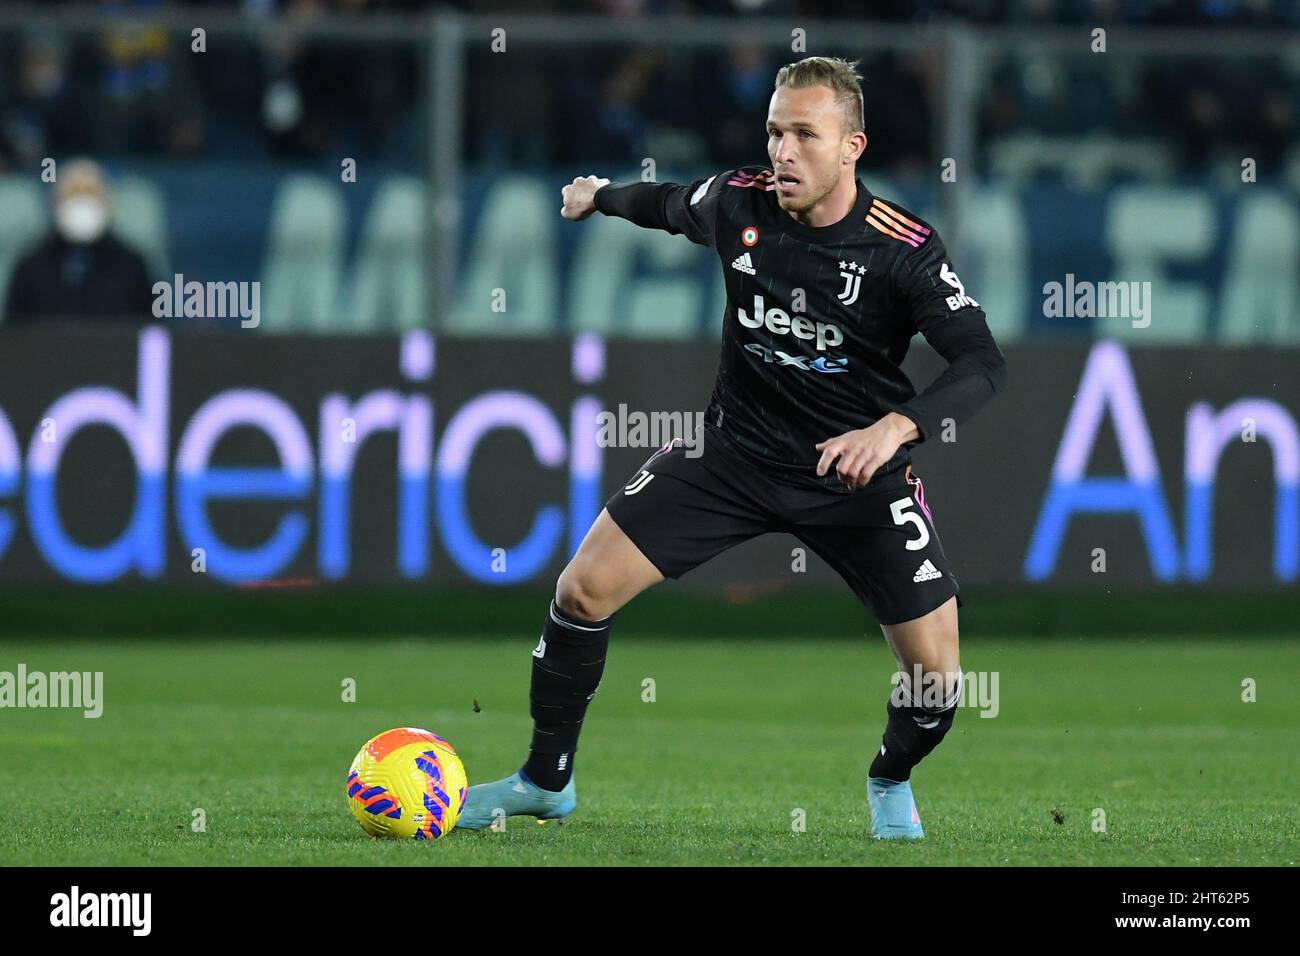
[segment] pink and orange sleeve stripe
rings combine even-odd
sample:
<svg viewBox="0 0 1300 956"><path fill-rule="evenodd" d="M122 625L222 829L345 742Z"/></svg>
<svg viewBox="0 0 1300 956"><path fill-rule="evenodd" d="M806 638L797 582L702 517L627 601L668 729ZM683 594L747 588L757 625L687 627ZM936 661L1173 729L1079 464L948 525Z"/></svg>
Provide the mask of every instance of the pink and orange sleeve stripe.
<svg viewBox="0 0 1300 956"><path fill-rule="evenodd" d="M885 234L916 247L921 245L930 237L931 229L903 215L878 199L874 199L865 219L873 227Z"/></svg>

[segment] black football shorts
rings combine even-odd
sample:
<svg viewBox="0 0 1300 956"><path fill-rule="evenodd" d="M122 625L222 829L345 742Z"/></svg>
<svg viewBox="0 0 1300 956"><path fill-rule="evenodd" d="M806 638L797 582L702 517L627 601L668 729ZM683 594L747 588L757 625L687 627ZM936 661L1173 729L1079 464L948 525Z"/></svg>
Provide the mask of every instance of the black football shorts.
<svg viewBox="0 0 1300 956"><path fill-rule="evenodd" d="M895 624L921 617L958 594L959 588L939 539L920 478L907 463L873 479L865 488L846 494L801 487L771 477L715 429L707 432L710 441L692 458L679 438L660 448L605 505L613 520L663 575L675 579L731 547L770 531L791 533L832 567L872 611L880 624Z"/></svg>

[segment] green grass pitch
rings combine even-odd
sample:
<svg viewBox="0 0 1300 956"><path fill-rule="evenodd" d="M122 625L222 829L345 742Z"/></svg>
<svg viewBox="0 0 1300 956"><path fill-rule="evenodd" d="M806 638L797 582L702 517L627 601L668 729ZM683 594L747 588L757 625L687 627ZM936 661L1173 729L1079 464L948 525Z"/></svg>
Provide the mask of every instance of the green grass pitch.
<svg viewBox="0 0 1300 956"><path fill-rule="evenodd" d="M104 671L105 710L98 720L59 710L0 710L0 764L7 782L0 822L0 864L120 865L439 864L1295 865L1300 858L1300 646L1284 639L970 639L963 646L964 668L999 672L1000 714L991 720L966 707L943 744L912 776L928 839L921 844L873 843L864 791L866 767L879 741L892 662L881 640L653 638L616 635L603 682L589 714L577 763L579 809L563 827L513 817L504 833L458 831L433 844L375 840L365 836L345 808L343 779L354 753L370 735L395 726L428 726L458 746L472 783L504 776L520 765L529 737L527 686L534 637L389 637L319 640L0 641L0 669ZM1257 703L1242 702L1242 679L1257 681ZM344 678L357 681L357 702L342 702ZM190 827L196 807L206 814L206 833ZM1105 832L1093 832L1094 808L1105 811ZM646 678L654 680L654 702L644 701Z"/></svg>

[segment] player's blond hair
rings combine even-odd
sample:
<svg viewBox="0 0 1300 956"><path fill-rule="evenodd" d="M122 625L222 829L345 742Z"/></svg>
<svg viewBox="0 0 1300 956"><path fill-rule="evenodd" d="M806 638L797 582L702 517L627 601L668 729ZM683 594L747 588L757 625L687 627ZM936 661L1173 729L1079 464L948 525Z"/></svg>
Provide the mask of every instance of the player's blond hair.
<svg viewBox="0 0 1300 956"><path fill-rule="evenodd" d="M849 61L836 57L811 56L781 67L776 76L775 88L785 87L795 89L822 86L831 88L843 110L846 131L850 133L864 131L864 107L860 76L857 71L859 60Z"/></svg>

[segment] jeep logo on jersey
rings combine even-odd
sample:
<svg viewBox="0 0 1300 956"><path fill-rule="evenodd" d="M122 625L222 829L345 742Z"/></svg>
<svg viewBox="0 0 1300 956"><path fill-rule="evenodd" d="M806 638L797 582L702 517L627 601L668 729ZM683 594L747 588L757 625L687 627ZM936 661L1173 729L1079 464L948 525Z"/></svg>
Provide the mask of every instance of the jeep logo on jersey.
<svg viewBox="0 0 1300 956"><path fill-rule="evenodd" d="M860 290L861 276L865 274L866 268L852 261L839 261L840 274L846 281L844 289L837 294L837 299L845 306L853 305L857 300Z"/></svg>
<svg viewBox="0 0 1300 956"><path fill-rule="evenodd" d="M803 340L815 340L818 352L842 344L844 340L843 334L838 326L810 319L802 315L792 316L780 309L765 310L762 296L754 295L754 312L752 317L742 308L737 309L738 319L743 326L752 329L765 327L771 332L778 335L793 334L795 338Z"/></svg>
<svg viewBox="0 0 1300 956"><path fill-rule="evenodd" d="M966 306L978 307L978 303L966 294L963 283L951 269L947 262L941 263L940 279L957 290L955 295L947 297L946 302L951 312Z"/></svg>

